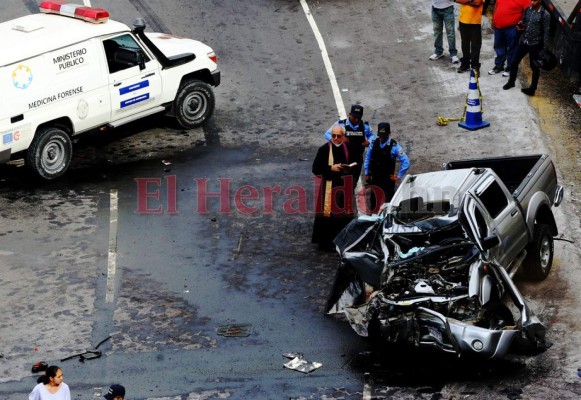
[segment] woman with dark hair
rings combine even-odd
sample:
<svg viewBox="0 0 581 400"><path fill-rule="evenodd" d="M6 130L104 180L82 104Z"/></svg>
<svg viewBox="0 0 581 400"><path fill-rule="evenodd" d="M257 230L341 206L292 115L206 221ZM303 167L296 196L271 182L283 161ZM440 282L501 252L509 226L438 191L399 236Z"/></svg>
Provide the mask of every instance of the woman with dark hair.
<svg viewBox="0 0 581 400"><path fill-rule="evenodd" d="M63 382L63 374L61 369L56 364L48 367L44 375L40 376L37 381L37 384L29 395L29 400L71 400L70 391L68 385Z"/></svg>

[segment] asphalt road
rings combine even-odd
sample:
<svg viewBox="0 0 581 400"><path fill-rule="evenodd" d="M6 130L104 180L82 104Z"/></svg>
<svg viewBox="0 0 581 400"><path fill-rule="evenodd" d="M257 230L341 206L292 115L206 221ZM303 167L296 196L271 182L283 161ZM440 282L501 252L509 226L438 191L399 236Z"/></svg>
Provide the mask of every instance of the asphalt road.
<svg viewBox="0 0 581 400"><path fill-rule="evenodd" d="M335 273L337 255L317 251L310 243L313 190L311 163L326 128L341 114L312 29L299 0L208 1L161 0L93 1L93 5L108 9L114 19L130 24L135 16L145 17L149 29L199 39L215 49L222 74L214 117L204 129L182 131L169 119L154 117L124 127L104 136L85 137L75 144L75 159L69 173L58 182L42 183L33 180L22 166L0 166L0 297L0 398L9 400L25 398L36 382L29 368L39 360L60 364L75 399L97 398L113 382L127 386L129 399L234 399L485 398L578 398L581 393L576 370L581 364L577 326L578 251L564 242L556 242L555 271L547 281L537 285L521 284L542 321L547 324L553 347L538 357L512 357L496 363L475 362L401 349L385 353L373 351L355 335L345 321L323 315L323 307ZM467 157L551 152L536 112L518 90L502 92L502 77L481 77L485 114L492 127L472 134L456 126L437 127L436 116L460 116L466 95L469 76L456 73L448 58L428 62L432 49L429 3L366 1L308 1L309 8L325 42L343 104L361 103L372 126L387 119L412 161L411 173L437 169L443 161ZM0 6L2 21L35 11L35 1L9 0ZM302 353L306 359L323 365L307 375L283 367L288 352ZM566 208L556 215L566 237L573 238L579 230L579 215ZM249 325L249 337L218 336L218 328L233 324ZM79 362L79 357L60 361L103 342L101 358ZM483 71L492 66L491 35L484 35ZM222 181L225 198L199 196L205 182L209 192L218 193ZM251 190L257 189L257 198L237 202ZM266 194L279 185L281 192L271 200ZM307 201L302 209L299 199L303 193ZM110 269L114 251L115 273ZM148 195L159 190L159 199Z"/></svg>

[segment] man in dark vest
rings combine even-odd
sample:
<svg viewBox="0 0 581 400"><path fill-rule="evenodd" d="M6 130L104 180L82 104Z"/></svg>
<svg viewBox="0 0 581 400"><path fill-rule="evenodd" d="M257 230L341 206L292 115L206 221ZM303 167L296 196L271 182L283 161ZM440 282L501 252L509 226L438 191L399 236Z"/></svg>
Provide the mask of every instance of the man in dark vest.
<svg viewBox="0 0 581 400"><path fill-rule="evenodd" d="M351 110L347 119L338 120L334 125L340 125L345 127L345 132L346 142L353 162L357 162L359 164L351 170L355 178L354 184L357 185L360 176L363 163L363 157L365 149L375 138L375 137L370 126L367 121L362 121L363 111L363 107L357 104L351 105ZM325 138L327 141L331 141L331 127L325 132Z"/></svg>
<svg viewBox="0 0 581 400"><path fill-rule="evenodd" d="M374 186L367 188L369 195L368 211L372 213L377 212L380 205L391 200L395 190L395 183L403 177L410 167L410 162L402 147L394 139L390 138L391 131L389 122L383 122L378 125L378 138L373 141L368 150L364 165L366 184ZM396 158L400 163L399 171L395 174L396 166Z"/></svg>

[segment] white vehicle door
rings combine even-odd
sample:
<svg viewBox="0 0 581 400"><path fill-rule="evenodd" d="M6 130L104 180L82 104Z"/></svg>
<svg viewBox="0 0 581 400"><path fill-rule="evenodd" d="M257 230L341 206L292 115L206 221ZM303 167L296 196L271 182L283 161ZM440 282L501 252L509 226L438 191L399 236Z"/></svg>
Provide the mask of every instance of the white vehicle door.
<svg viewBox="0 0 581 400"><path fill-rule="evenodd" d="M111 98L111 121L116 121L148 110L160 104L162 87L159 63L145 51L139 45L131 34L126 33L103 41L109 72L109 86Z"/></svg>

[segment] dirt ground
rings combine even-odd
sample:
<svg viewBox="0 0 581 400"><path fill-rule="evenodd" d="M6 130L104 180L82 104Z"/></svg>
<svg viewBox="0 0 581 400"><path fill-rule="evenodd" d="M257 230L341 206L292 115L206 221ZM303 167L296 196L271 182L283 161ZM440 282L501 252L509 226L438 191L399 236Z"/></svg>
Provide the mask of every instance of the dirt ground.
<svg viewBox="0 0 581 400"><path fill-rule="evenodd" d="M579 237L581 237L581 225L579 217L581 216L581 109L572 98L572 94L578 92L579 88L565 79L559 69L548 72L542 72L538 91L535 96L529 99L531 105L535 108L540 129L544 136L544 141L555 161L559 182L565 188L565 197L562 205L564 220L557 222L560 228L560 237L574 242L555 241L556 255L553 272L559 278L548 280L540 285L527 285L525 290L533 302L538 302L540 314L544 314L551 322L551 336L555 339L559 336L562 340L550 352L562 360L563 376L554 380L562 382L558 385L575 386L578 382L577 372L581 366L581 358L575 332L581 331L581 323L557 310L575 309L579 303L578 295L580 282L578 277ZM520 78L530 80L530 71L525 67L524 76ZM568 342L570 349L566 350Z"/></svg>
<svg viewBox="0 0 581 400"><path fill-rule="evenodd" d="M572 100L572 95L575 91L575 85L566 81L559 70L554 70L550 72L542 72L539 90L536 96L529 100L538 113L542 130L547 136L547 145L554 154L561 176L566 178L569 187L565 187L567 201L575 210L578 215L581 207L579 192L581 185L581 136L581 108Z"/></svg>

